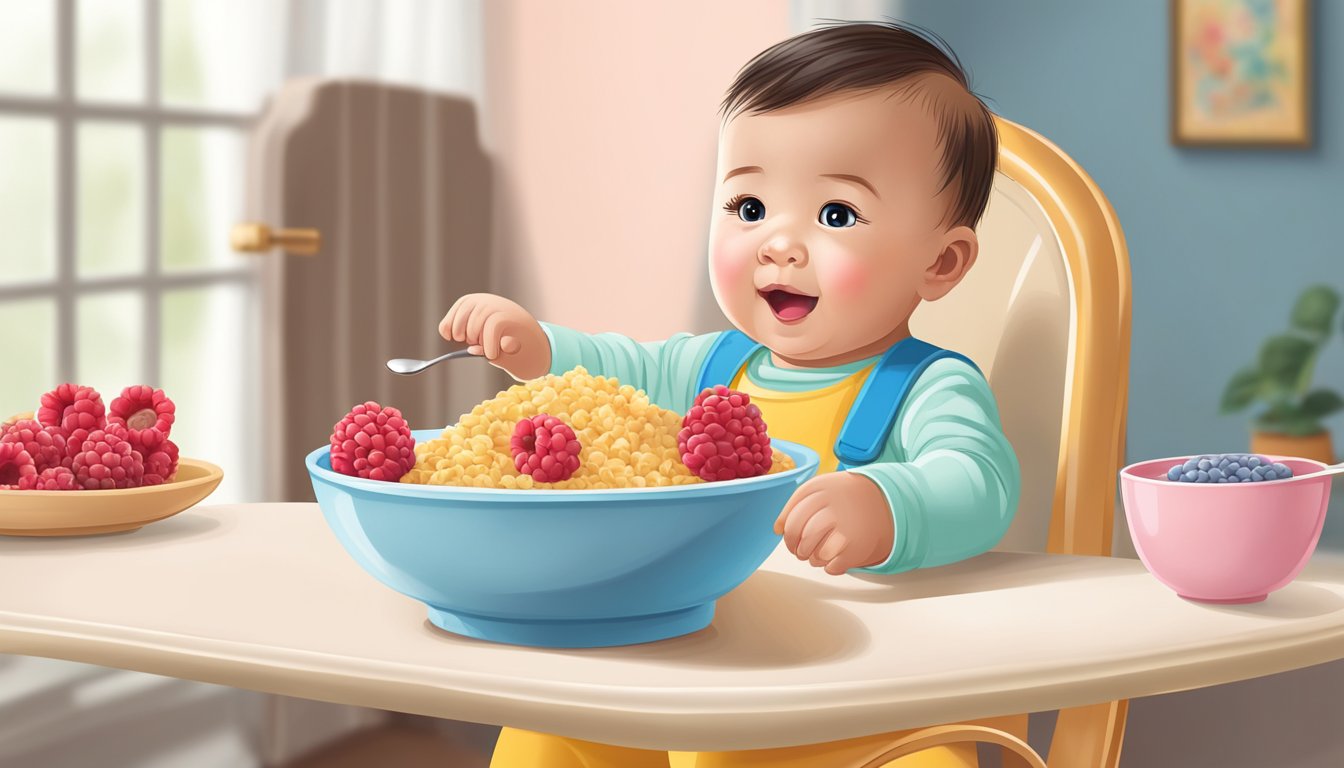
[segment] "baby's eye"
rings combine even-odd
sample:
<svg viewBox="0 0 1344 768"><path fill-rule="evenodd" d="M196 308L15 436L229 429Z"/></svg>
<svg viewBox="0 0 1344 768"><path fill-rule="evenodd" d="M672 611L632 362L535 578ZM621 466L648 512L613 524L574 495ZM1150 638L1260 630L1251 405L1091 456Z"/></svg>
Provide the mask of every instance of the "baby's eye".
<svg viewBox="0 0 1344 768"><path fill-rule="evenodd" d="M755 222L765 218L765 206L759 199L752 197L740 196L732 199L723 207L731 213L736 213L741 220L748 222Z"/></svg>
<svg viewBox="0 0 1344 768"><path fill-rule="evenodd" d="M842 228L854 226L859 219L855 211L848 206L840 203L833 202L824 205L819 214L819 222L828 227Z"/></svg>

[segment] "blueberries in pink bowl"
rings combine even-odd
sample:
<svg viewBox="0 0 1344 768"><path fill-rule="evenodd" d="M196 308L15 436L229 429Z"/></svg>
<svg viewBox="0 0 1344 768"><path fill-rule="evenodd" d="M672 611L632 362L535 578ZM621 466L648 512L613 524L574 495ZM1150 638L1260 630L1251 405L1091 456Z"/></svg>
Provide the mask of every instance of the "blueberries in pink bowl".
<svg viewBox="0 0 1344 768"><path fill-rule="evenodd" d="M1293 474L1292 469L1286 465L1255 454L1213 454L1193 457L1184 462L1172 465L1165 476L1171 481L1191 483L1233 483L1270 481L1291 478Z"/></svg>

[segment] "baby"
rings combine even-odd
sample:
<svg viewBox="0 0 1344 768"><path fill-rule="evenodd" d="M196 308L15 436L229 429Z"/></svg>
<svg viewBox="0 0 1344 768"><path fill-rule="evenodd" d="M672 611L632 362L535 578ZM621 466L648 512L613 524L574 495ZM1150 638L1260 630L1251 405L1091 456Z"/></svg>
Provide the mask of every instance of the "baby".
<svg viewBox="0 0 1344 768"><path fill-rule="evenodd" d="M978 258L976 226L988 202L997 154L997 137L990 112L971 91L956 58L927 36L898 24L844 24L816 29L773 46L744 66L724 99L708 256L713 293L735 330L642 343L614 333L591 335L537 320L514 301L488 294L463 295L449 310L439 329L521 381L582 366L645 390L655 404L684 413L704 386L723 384L746 393L759 405L771 436L808 445L821 455L820 472L789 499L775 524L789 552L832 575L854 571L887 574L950 563L983 553L1001 540L1017 507L1020 479L1017 460L1001 429L995 400L983 375L968 359L911 338L908 320L921 302L941 299L959 283ZM505 728L492 765L669 766L669 755L598 745ZM898 734L882 735L783 750L671 755L672 765L829 765L839 755L879 754ZM943 747L902 760L901 767L975 765L975 750Z"/></svg>

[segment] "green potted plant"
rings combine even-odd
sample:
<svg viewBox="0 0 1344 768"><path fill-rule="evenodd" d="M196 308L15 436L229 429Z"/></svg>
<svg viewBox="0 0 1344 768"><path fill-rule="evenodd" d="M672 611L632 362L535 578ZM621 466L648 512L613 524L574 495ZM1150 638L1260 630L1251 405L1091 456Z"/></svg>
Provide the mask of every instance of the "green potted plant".
<svg viewBox="0 0 1344 768"><path fill-rule="evenodd" d="M1324 427L1322 419L1344 408L1344 397L1330 389L1311 387L1316 361L1331 332L1340 304L1340 296L1332 287L1317 284L1307 288L1298 299L1292 311L1290 332L1270 337L1262 346L1256 363L1238 371L1229 382L1223 394L1221 409L1223 413L1242 411L1258 400L1265 407L1252 423L1251 450L1256 453L1295 456L1333 463L1334 459L1330 433Z"/></svg>

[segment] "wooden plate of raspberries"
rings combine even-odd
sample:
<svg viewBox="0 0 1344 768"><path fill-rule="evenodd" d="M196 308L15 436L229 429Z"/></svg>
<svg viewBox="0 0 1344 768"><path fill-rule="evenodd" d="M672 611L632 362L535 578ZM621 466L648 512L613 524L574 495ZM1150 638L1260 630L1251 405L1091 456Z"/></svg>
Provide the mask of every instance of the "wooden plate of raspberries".
<svg viewBox="0 0 1344 768"><path fill-rule="evenodd" d="M0 424L0 536L71 536L130 531L184 511L207 497L223 479L222 469L208 462L182 457L169 435L176 415L174 403L160 390L145 386L128 386L107 407L92 387L65 383L42 396L37 412L16 414Z"/></svg>

